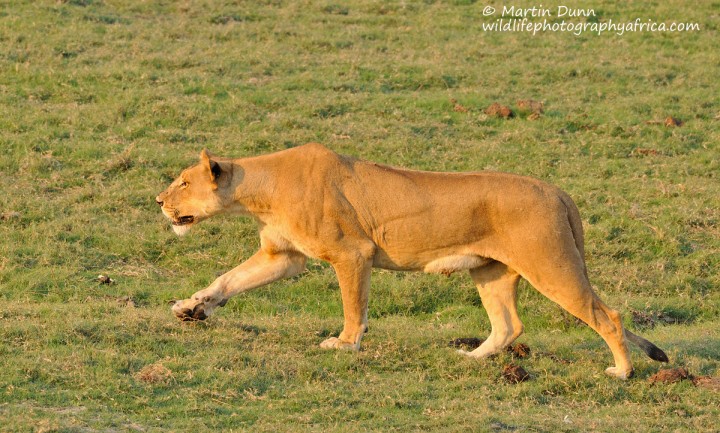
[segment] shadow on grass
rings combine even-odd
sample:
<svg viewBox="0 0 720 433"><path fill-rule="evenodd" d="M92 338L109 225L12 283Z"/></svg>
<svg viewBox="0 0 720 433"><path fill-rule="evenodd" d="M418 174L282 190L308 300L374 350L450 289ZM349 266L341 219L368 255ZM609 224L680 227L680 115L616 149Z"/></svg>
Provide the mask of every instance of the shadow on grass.
<svg viewBox="0 0 720 433"><path fill-rule="evenodd" d="M268 332L267 331L267 329L253 325L241 324L237 324L236 328L245 332L254 334L256 336L262 333Z"/></svg>
<svg viewBox="0 0 720 433"><path fill-rule="evenodd" d="M671 340L666 340L668 343L663 343L667 348L682 355L682 357L693 356L714 360L720 359L720 341L719 339L701 335L693 337L689 336L686 332L678 332L676 338Z"/></svg>

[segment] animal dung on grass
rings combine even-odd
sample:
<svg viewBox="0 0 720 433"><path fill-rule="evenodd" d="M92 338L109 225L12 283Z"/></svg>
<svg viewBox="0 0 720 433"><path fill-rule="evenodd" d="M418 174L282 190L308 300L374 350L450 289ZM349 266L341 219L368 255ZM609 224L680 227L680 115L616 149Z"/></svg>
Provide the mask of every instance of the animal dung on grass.
<svg viewBox="0 0 720 433"><path fill-rule="evenodd" d="M720 391L720 378L709 376L693 376L686 368L678 367L680 368L666 369L661 370L647 379L652 384L660 383L669 384L676 383L685 380L690 380L694 386L709 389L715 391Z"/></svg>
<svg viewBox="0 0 720 433"><path fill-rule="evenodd" d="M531 99L523 99L521 100L517 100L518 111L521 112L536 114L538 115L544 112L544 103L540 101L536 101Z"/></svg>
<svg viewBox="0 0 720 433"><path fill-rule="evenodd" d="M516 357L521 359L530 356L530 349L528 345L523 343L519 343L514 345L508 346L506 350L511 353Z"/></svg>
<svg viewBox="0 0 720 433"><path fill-rule="evenodd" d="M673 383L678 382L682 380L686 380L691 378L691 377L686 368L674 368L672 369L663 369L659 371L648 379L651 384L660 383Z"/></svg>
<svg viewBox="0 0 720 433"><path fill-rule="evenodd" d="M649 148L635 148L631 153L631 155L636 156L654 156L661 155L661 154L658 150Z"/></svg>
<svg viewBox="0 0 720 433"><path fill-rule="evenodd" d="M505 380L510 383L515 384L526 381L530 379L530 374L521 367L513 364L509 364L504 366L503 370L502 375Z"/></svg>
<svg viewBox="0 0 720 433"><path fill-rule="evenodd" d="M669 116L664 120L664 125L667 127L677 127L682 126L684 122L681 120L677 118L670 116Z"/></svg>
<svg viewBox="0 0 720 433"><path fill-rule="evenodd" d="M663 120L649 120L644 123L651 125L663 125L667 127L678 127L683 126L684 122L678 118L672 116L668 116Z"/></svg>
<svg viewBox="0 0 720 433"><path fill-rule="evenodd" d="M515 116L514 112L507 106L502 105L496 102L488 107L484 112L489 116L497 117L506 119L511 118Z"/></svg>
<svg viewBox="0 0 720 433"><path fill-rule="evenodd" d="M468 108L467 108L459 103L458 102L456 99L452 98L451 99L450 101L453 105L453 111L458 112L467 112L469 111Z"/></svg>

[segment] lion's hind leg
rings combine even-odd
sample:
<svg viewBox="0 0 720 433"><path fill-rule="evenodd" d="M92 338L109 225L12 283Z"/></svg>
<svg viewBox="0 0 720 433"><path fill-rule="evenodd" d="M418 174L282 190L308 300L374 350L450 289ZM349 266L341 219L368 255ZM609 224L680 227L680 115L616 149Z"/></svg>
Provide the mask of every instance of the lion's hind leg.
<svg viewBox="0 0 720 433"><path fill-rule="evenodd" d="M472 357L481 358L497 353L512 343L523 331L523 325L517 314L516 299L517 286L519 279L519 274L500 262L493 262L487 265L470 270L470 274L478 289L483 304L489 317L492 328L489 337L476 349L470 352L459 350L459 353Z"/></svg>
<svg viewBox="0 0 720 433"><path fill-rule="evenodd" d="M537 263L532 272L522 274L537 290L573 315L587 324L603 338L611 350L615 363L615 367L610 367L605 370L607 374L623 379L632 377L633 371L626 342L625 333L619 313L606 305L593 290L585 274L580 266L574 268L567 266L559 266L555 263Z"/></svg>

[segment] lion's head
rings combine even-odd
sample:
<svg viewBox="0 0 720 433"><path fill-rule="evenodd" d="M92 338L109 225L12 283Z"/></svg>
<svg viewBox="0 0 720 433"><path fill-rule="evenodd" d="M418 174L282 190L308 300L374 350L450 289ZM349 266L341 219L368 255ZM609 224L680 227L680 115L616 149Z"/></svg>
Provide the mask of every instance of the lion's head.
<svg viewBox="0 0 720 433"><path fill-rule="evenodd" d="M156 201L161 207L163 214L171 220L175 233L181 236L187 233L191 226L223 210L223 201L222 192L219 188L220 183L227 183L222 180L232 174L228 172L229 165L223 168L224 164L212 158L207 151L203 150L200 155L200 163L184 170L176 180L172 182L168 188L156 197Z"/></svg>

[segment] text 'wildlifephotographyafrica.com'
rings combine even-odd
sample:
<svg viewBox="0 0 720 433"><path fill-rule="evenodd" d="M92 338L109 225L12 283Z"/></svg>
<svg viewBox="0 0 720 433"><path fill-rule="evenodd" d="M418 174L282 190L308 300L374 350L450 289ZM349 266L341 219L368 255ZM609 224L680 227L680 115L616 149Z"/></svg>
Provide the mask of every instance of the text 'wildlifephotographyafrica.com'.
<svg viewBox="0 0 720 433"><path fill-rule="evenodd" d="M700 31L699 23L671 22L660 21L652 18L605 19L592 8L578 8L560 5L555 7L534 6L530 7L519 7L512 5L505 5L501 7L485 6L483 10L483 16L495 18L494 21L482 23L482 29L486 32L522 32L537 35L538 33L555 32L569 33L578 36L587 33L600 35L605 34L613 34L621 36L627 33L648 32L695 32Z"/></svg>

